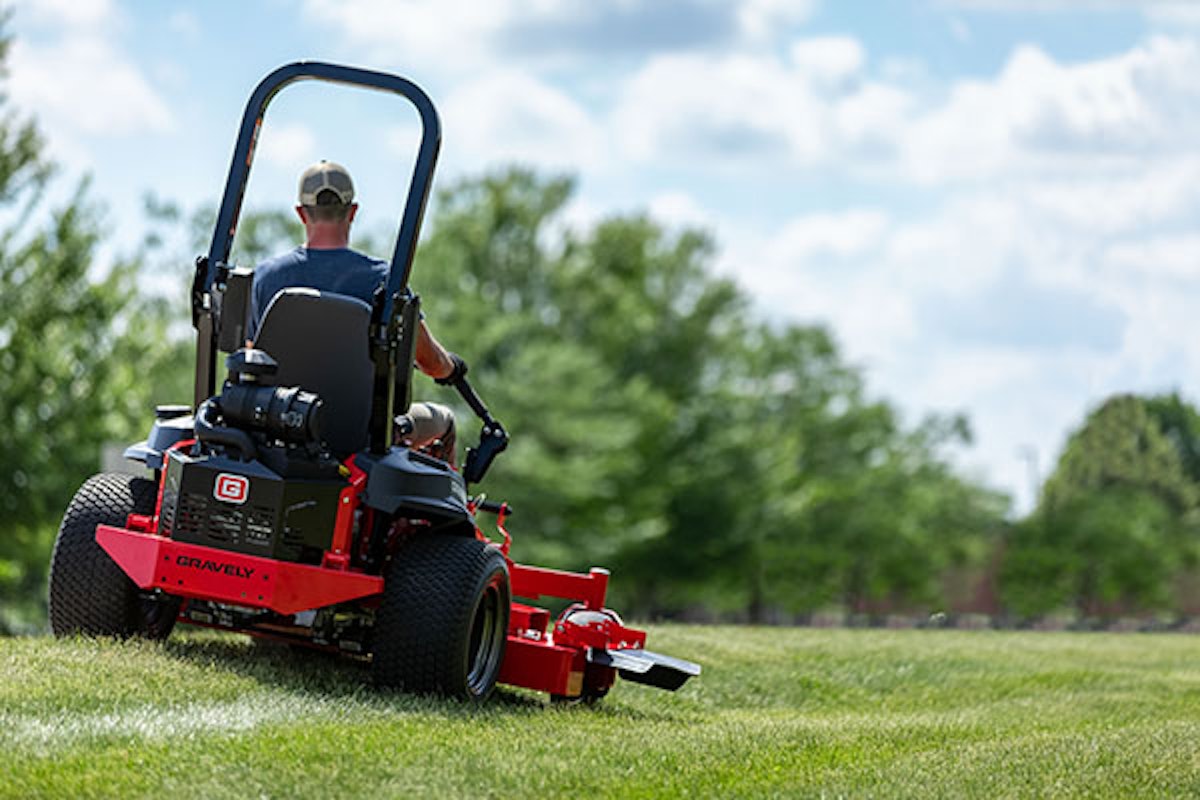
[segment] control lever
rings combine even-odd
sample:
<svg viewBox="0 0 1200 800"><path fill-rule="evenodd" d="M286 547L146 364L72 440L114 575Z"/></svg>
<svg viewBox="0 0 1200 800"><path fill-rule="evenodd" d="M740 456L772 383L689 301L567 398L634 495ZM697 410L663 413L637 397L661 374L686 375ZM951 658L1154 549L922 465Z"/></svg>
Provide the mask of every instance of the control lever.
<svg viewBox="0 0 1200 800"><path fill-rule="evenodd" d="M464 481L469 484L477 483L482 480L495 457L505 450L508 444L508 435L499 421L492 417L487 408L463 375L454 382L454 386L463 399L483 423L479 445L474 448L468 448L463 473Z"/></svg>

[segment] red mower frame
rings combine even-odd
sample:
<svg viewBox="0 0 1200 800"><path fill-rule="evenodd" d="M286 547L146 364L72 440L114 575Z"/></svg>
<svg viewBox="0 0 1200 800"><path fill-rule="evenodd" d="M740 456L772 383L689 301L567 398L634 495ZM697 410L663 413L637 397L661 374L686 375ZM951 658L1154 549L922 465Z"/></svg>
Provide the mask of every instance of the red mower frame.
<svg viewBox="0 0 1200 800"><path fill-rule="evenodd" d="M494 507L500 543L490 541L478 527L476 537L501 551L507 563L513 596L533 601L548 597L573 602L552 624L549 610L515 601L511 605L505 652L498 682L548 693L556 698L594 700L606 695L621 668L629 679L670 688L668 664L676 671L683 662L644 651L646 632L625 626L616 613L605 607L609 576L607 569L595 568L584 574L519 564L508 557L512 538L505 526L510 510L506 503ZM342 523L320 566L291 563L178 542L157 534L159 517L131 514L123 527L98 525L95 540L141 590L159 589L180 597L270 610L283 616L348 601L376 602L383 589L383 578L350 568L347 550L350 544L348 523ZM352 477L342 499L347 521L359 510L366 475L347 462ZM185 600L178 620L186 624L199 624L189 616ZM625 659L608 662L591 654L618 653ZM247 634L276 638L268 631L245 629ZM700 671L685 668L678 684Z"/></svg>

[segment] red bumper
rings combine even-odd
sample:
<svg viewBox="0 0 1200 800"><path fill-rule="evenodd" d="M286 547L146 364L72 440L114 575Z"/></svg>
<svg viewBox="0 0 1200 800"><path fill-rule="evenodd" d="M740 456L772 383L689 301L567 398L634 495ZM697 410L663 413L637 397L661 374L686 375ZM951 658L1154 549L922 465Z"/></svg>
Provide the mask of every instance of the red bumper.
<svg viewBox="0 0 1200 800"><path fill-rule="evenodd" d="M162 537L100 524L96 534L97 542L141 589L159 588L174 595L268 609L281 614L289 614L380 594L383 589L383 578L349 571L285 562L173 541Z"/></svg>

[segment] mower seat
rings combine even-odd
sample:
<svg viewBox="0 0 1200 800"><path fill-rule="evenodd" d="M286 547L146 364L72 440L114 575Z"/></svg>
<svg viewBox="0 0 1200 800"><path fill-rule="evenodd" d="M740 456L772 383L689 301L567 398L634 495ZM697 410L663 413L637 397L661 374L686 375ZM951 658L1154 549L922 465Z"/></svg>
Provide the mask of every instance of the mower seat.
<svg viewBox="0 0 1200 800"><path fill-rule="evenodd" d="M271 355L278 363L278 371L264 383L286 387L298 386L319 396L324 401L322 434L334 455L344 457L367 447L374 369L369 353L370 305L358 299L313 289L292 287L280 290L270 302L260 324L255 346Z"/></svg>

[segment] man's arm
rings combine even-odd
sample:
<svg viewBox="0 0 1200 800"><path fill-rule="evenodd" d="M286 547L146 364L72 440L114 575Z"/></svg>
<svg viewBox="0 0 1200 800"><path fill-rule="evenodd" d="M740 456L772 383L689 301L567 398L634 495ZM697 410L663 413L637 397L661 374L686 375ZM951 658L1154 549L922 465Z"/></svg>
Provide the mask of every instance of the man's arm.
<svg viewBox="0 0 1200 800"><path fill-rule="evenodd" d="M416 366L425 374L436 379L442 379L448 377L455 371L456 363L451 353L439 343L429 330L423 319L419 324L415 353Z"/></svg>

